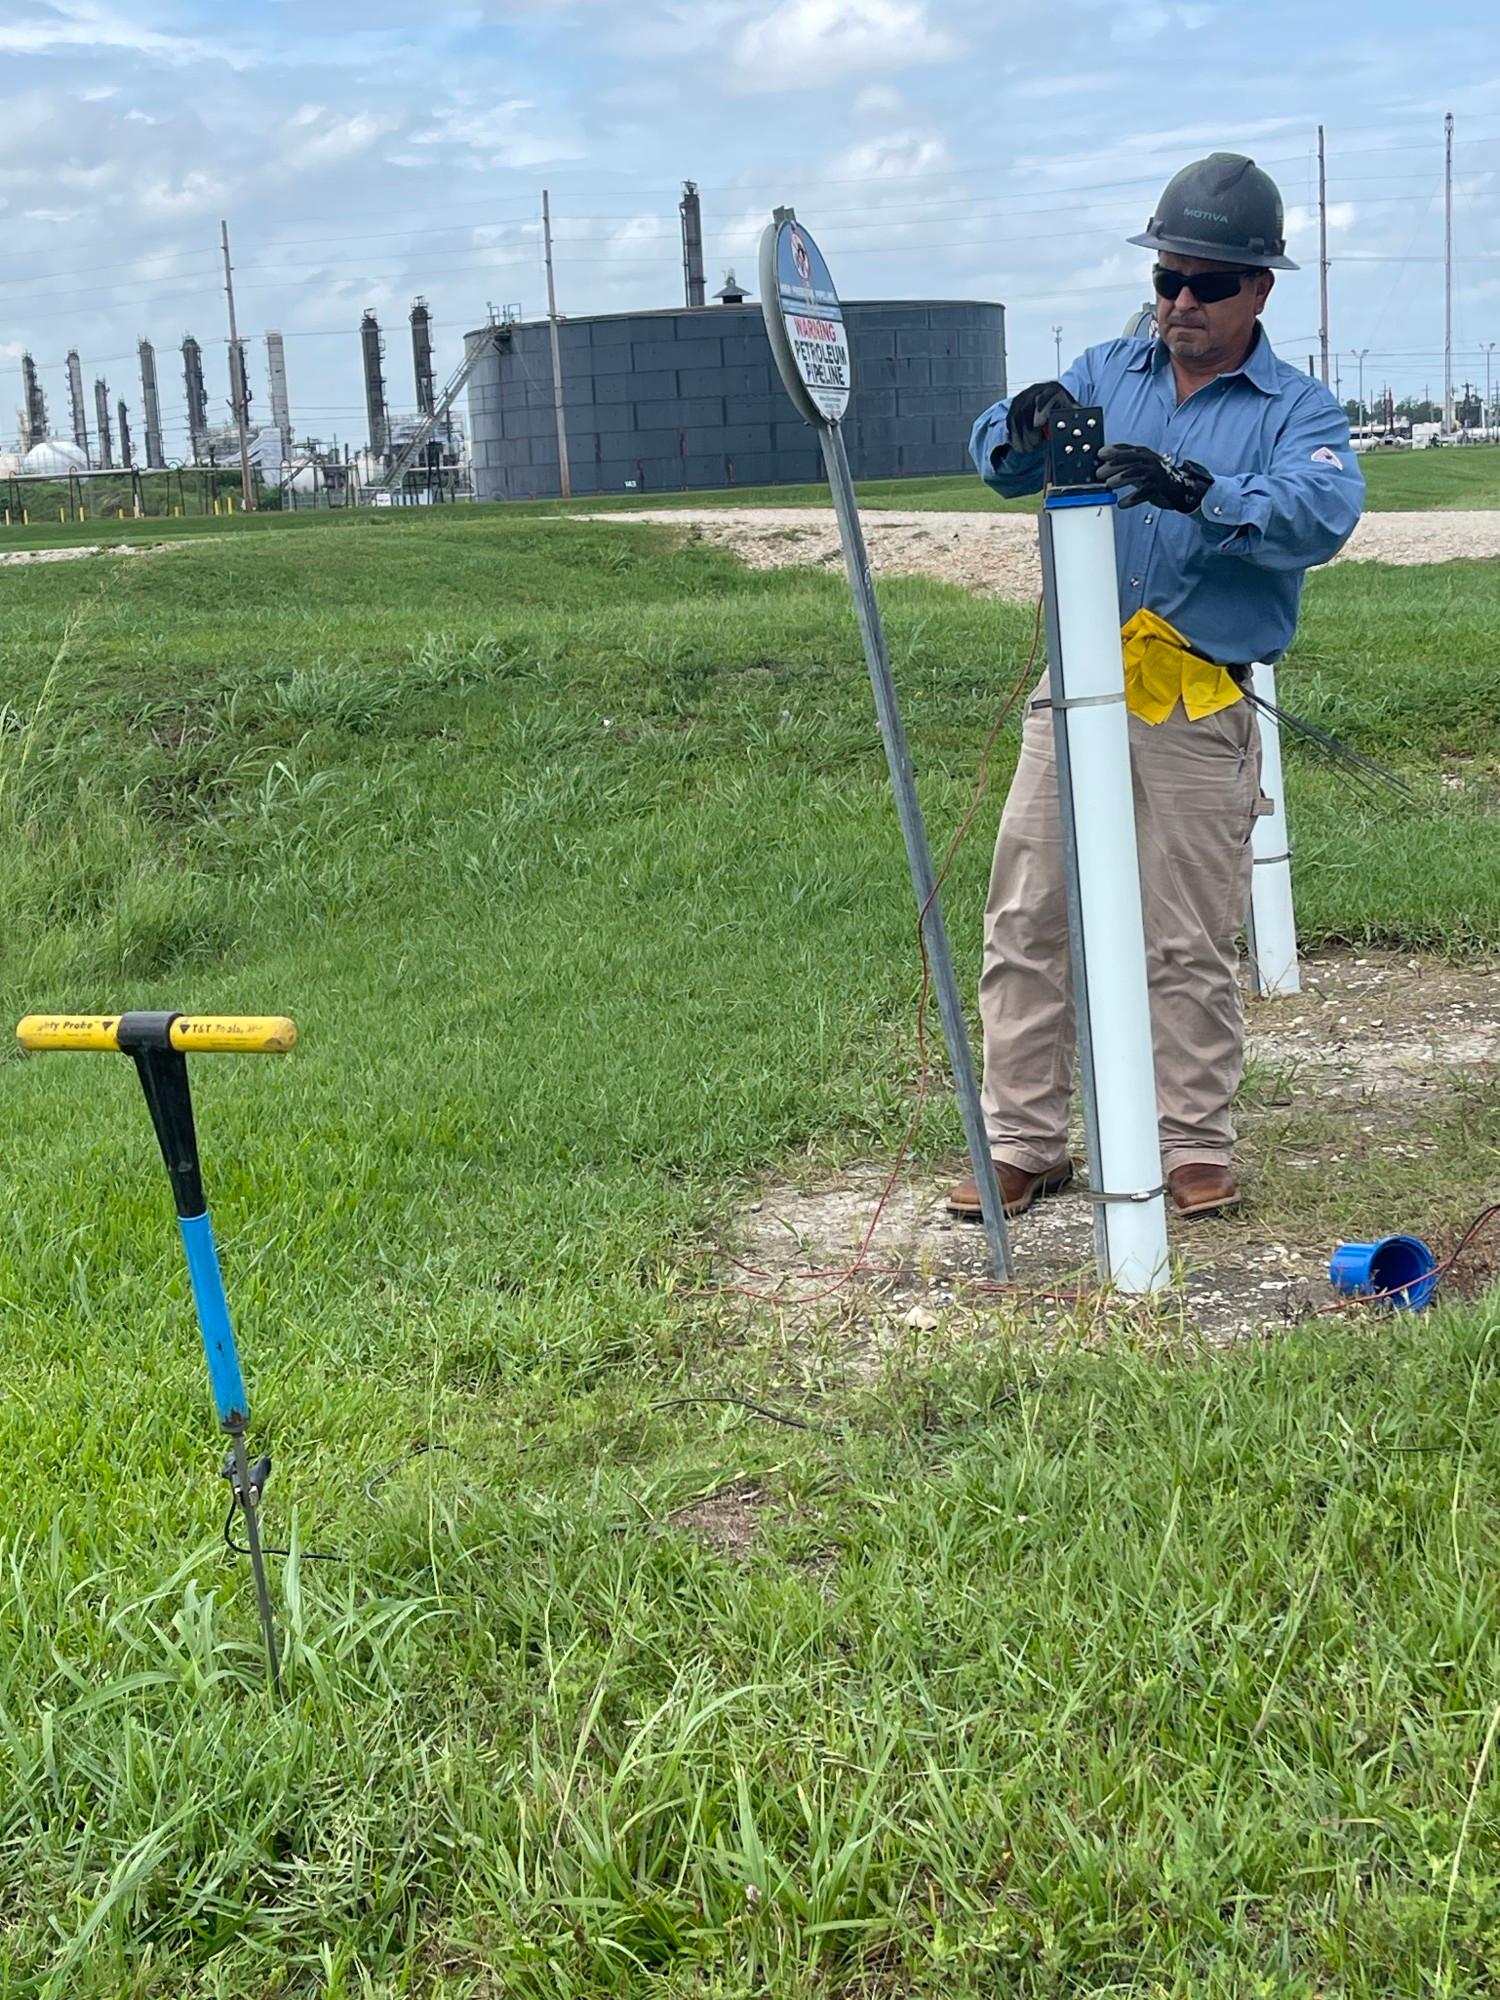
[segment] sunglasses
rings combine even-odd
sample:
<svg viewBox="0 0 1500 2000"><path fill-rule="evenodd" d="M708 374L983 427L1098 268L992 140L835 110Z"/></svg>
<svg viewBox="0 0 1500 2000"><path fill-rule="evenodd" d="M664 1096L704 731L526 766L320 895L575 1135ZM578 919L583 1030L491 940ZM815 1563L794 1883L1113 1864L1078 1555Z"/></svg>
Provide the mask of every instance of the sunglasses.
<svg viewBox="0 0 1500 2000"><path fill-rule="evenodd" d="M1244 277L1257 275L1251 266L1235 270L1191 275L1174 270L1158 267L1153 270L1153 284L1157 295L1174 302L1184 290L1190 289L1200 305L1207 305L1224 301L1238 294Z"/></svg>

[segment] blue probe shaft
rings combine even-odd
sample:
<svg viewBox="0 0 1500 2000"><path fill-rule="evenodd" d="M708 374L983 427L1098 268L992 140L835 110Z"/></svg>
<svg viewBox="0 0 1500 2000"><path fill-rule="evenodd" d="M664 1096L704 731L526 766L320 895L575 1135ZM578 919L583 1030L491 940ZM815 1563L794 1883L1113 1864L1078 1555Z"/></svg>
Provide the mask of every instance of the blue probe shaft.
<svg viewBox="0 0 1500 2000"><path fill-rule="evenodd" d="M226 1428L241 1427L248 1422L249 1406L231 1322L210 1217L207 1212L195 1217L178 1217L212 1388L221 1424Z"/></svg>

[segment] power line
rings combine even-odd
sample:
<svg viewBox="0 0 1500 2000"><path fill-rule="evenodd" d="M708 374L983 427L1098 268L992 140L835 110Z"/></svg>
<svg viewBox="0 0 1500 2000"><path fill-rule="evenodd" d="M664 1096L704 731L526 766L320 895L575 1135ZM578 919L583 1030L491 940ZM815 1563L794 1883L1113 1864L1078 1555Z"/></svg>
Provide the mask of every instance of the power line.
<svg viewBox="0 0 1500 2000"><path fill-rule="evenodd" d="M1057 205L1061 197L1155 184L1155 175L1141 175L1122 180L1072 184L1018 191L1007 196L967 198L957 194L907 198L884 214L919 208L958 208L980 216L992 209L1013 214L1017 203L1050 202ZM263 254L284 248L311 247L322 241L342 243L354 240L388 243L398 236L427 240L436 235L462 234L466 229L486 227L486 221L435 226L425 217L411 229L372 232L364 238L280 239L256 239L256 247ZM812 178L812 186L851 185L878 189L925 184L934 180L958 178L970 173L988 170L976 162L968 166L929 170L910 175L892 175ZM475 213L488 219L489 225L519 232L537 228L534 206L529 205L524 212L514 216L502 216L496 203L490 202ZM652 220L638 208L561 217L560 223L585 225L595 222ZM96 264L71 272L31 273L24 279L0 280L0 290L34 283L40 277L50 284L65 276L99 276L110 267ZM1352 153L1387 154L1412 150L1409 144L1344 149L1344 157ZM153 257L177 260L202 257L201 251L185 250L152 253ZM748 197L754 183L726 184L717 191ZM868 215L867 204L860 207L821 211L828 216ZM1422 201L1431 198L1417 193L1380 197L1381 202ZM1049 208L1024 210L1029 219L1068 211L1060 205ZM1264 165L1304 164L1302 155L1269 158ZM1374 181L1408 178L1400 175L1365 177ZM664 231L673 225L664 214L657 219ZM1358 177L1345 176L1342 185L1358 184ZM98 293L118 289L113 286L90 288ZM188 275L184 271L167 274L172 280ZM243 268L261 270L271 268L263 264ZM350 267L360 260L339 260ZM1124 201L1099 206L1123 207ZM884 225L878 220L867 225L876 228ZM1472 141L1475 146L1493 142ZM574 238L566 240L586 241L592 239ZM611 257L609 262L627 261Z"/></svg>

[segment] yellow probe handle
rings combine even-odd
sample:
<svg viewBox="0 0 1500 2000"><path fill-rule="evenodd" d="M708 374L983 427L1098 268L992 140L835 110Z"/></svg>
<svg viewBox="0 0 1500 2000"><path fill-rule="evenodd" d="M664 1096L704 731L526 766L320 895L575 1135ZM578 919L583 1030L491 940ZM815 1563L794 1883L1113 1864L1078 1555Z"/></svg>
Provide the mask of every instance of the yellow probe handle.
<svg viewBox="0 0 1500 2000"><path fill-rule="evenodd" d="M287 1017L183 1016L172 1022L169 1033L172 1048L186 1052L286 1053L297 1043L297 1024ZM61 1016L33 1015L21 1020L16 1031L21 1046L28 1051L118 1051L119 1016Z"/></svg>

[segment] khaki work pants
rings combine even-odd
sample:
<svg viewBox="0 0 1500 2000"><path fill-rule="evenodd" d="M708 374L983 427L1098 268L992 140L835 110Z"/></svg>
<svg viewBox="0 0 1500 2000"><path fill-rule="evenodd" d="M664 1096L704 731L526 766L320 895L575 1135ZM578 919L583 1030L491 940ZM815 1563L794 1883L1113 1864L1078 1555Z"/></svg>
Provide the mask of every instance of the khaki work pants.
<svg viewBox="0 0 1500 2000"><path fill-rule="evenodd" d="M1235 1139L1230 1105L1244 1068L1237 938L1251 907L1252 829L1260 798L1260 737L1253 706L1243 701L1194 723L1179 704L1165 722L1152 726L1131 715L1129 725L1163 1169L1167 1173L1193 1161L1229 1165ZM1034 1173L1067 1157L1069 1097L1076 1050L1063 856L1051 711L1045 680L1033 696L1024 727L1022 755L1002 818L987 906L980 1002L984 1042L984 1112L993 1155Z"/></svg>

